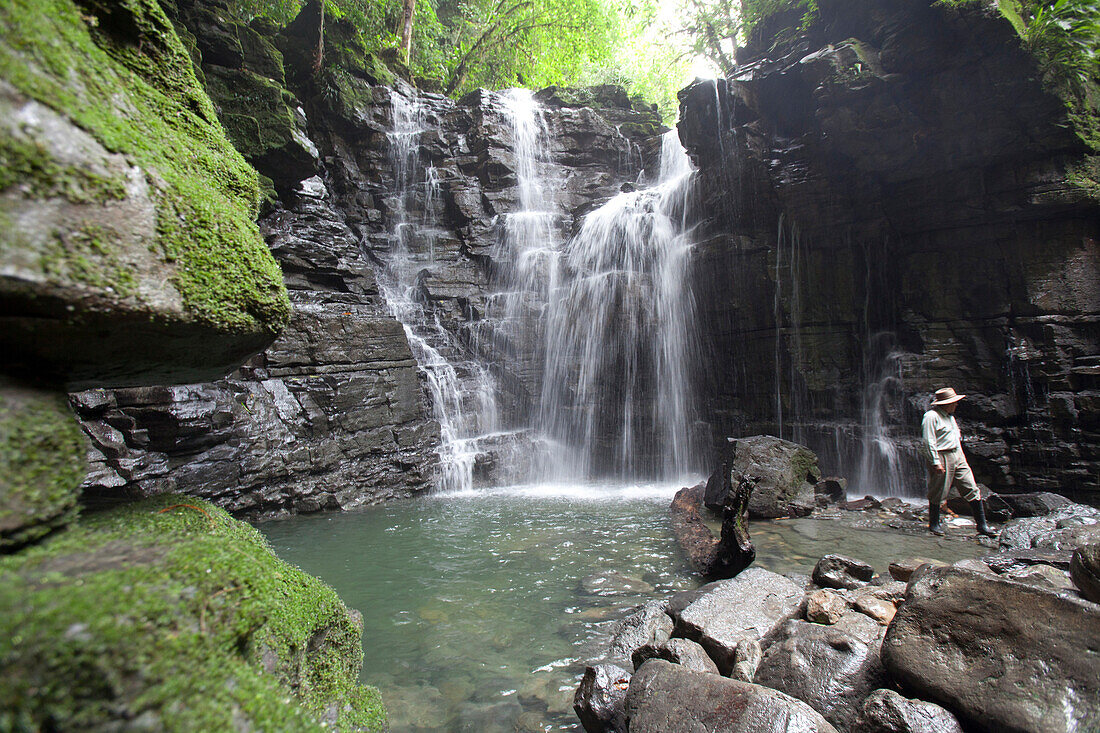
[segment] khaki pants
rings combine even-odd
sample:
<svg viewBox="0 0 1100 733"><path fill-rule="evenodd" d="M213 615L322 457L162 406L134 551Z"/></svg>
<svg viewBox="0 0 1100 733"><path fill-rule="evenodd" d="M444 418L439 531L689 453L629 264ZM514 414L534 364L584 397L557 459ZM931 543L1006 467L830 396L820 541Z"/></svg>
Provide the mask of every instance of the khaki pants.
<svg viewBox="0 0 1100 733"><path fill-rule="evenodd" d="M928 498L930 503L941 504L947 496L952 486L957 486L959 494L968 501L980 499L980 493L972 472L960 447L952 450L939 451L939 458L945 469L945 473L937 475L929 465L928 490Z"/></svg>

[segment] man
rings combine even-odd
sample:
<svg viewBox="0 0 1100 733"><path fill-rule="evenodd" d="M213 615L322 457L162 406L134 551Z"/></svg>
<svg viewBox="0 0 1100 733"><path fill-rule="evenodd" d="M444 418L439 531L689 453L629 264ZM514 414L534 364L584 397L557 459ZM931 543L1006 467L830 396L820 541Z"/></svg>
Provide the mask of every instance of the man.
<svg viewBox="0 0 1100 733"><path fill-rule="evenodd" d="M961 447L961 435L953 414L959 401L966 396L956 394L953 388L947 387L936 391L931 407L923 416L922 431L924 456L928 466L929 529L934 535L943 536L945 532L940 522L941 505L952 487L957 485L960 495L970 503L978 532L983 535L993 537L996 533L987 526L982 499L971 469L966 460Z"/></svg>

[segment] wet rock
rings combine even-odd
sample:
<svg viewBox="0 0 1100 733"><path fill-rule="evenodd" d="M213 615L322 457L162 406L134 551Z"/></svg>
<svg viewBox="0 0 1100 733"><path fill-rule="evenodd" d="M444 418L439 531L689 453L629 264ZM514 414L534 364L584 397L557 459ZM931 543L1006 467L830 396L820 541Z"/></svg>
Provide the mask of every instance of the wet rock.
<svg viewBox="0 0 1100 733"><path fill-rule="evenodd" d="M1029 567L1011 570L1004 573L1004 577L1020 582L1030 584L1050 590L1066 590L1073 589L1074 585L1067 572L1048 565L1036 564Z"/></svg>
<svg viewBox="0 0 1100 733"><path fill-rule="evenodd" d="M873 619L884 626L889 624L896 613L897 607L893 602L873 594L861 594L854 599L853 604L855 609Z"/></svg>
<svg viewBox="0 0 1100 733"><path fill-rule="evenodd" d="M761 568L749 568L735 578L711 583L697 590L675 596L670 604L669 612L675 621L676 634L699 642L717 664L722 674L728 674L734 665L736 645L744 639L757 640L763 638L785 621L796 616L800 609L803 593L802 589L786 578Z"/></svg>
<svg viewBox="0 0 1100 733"><path fill-rule="evenodd" d="M673 620L666 612L667 602L659 601L649 601L619 622L612 636L608 658L613 662L622 666L631 666L634 652L645 645L659 647L669 640L673 630Z"/></svg>
<svg viewBox="0 0 1100 733"><path fill-rule="evenodd" d="M586 667L582 680L575 694L573 707L585 730L589 733L624 733L626 729L625 702L631 675L628 671L615 665L606 664Z"/></svg>
<svg viewBox="0 0 1100 733"><path fill-rule="evenodd" d="M836 730L815 711L804 703L775 690L714 675L692 671L661 660L651 660L641 667L631 681L626 704L631 733L688 733L705 729L713 733L784 733L797 730L801 733L831 733Z"/></svg>
<svg viewBox="0 0 1100 733"><path fill-rule="evenodd" d="M999 547L1006 549L1040 549L1071 552L1078 547L1095 542L1100 541L1100 509L1077 504L1070 504L1054 510L1045 516L1013 520L1005 525L999 536Z"/></svg>
<svg viewBox="0 0 1100 733"><path fill-rule="evenodd" d="M837 628L791 620L781 628L765 652L754 679L756 683L777 689L805 702L819 712L840 731L860 731L855 725L861 701L872 691L888 683L879 655L878 635L869 642Z"/></svg>
<svg viewBox="0 0 1100 733"><path fill-rule="evenodd" d="M1001 574L1023 569L1035 565L1048 565L1063 570L1069 570L1072 556L1072 552L1065 550L1017 550L1007 550L981 558L982 562L995 572Z"/></svg>
<svg viewBox="0 0 1100 733"><path fill-rule="evenodd" d="M866 496L862 499L855 500L842 503L841 508L850 511L867 511L879 509L882 503L877 499L871 496Z"/></svg>
<svg viewBox="0 0 1100 733"><path fill-rule="evenodd" d="M842 597L831 591L823 589L812 593L807 597L805 616L807 620L815 623L828 625L835 624L844 614L848 608L848 604Z"/></svg>
<svg viewBox="0 0 1100 733"><path fill-rule="evenodd" d="M819 586L828 588L849 589L860 587L871 581L874 575L873 567L861 561L839 555L826 555L819 560L813 571L812 578L813 582Z"/></svg>
<svg viewBox="0 0 1100 733"><path fill-rule="evenodd" d="M1075 550L1072 559L1069 572L1073 582L1085 598L1096 603L1100 603L1100 544L1090 544Z"/></svg>
<svg viewBox="0 0 1100 733"><path fill-rule="evenodd" d="M940 566L944 564L941 561L924 558L910 558L893 562L889 566L889 573L892 578L898 581L907 582L919 566L926 564L930 564L934 566Z"/></svg>
<svg viewBox="0 0 1100 733"><path fill-rule="evenodd" d="M760 642L754 639L744 639L737 643L734 653L734 665L729 675L733 679L752 683L763 655L763 651Z"/></svg>
<svg viewBox="0 0 1100 733"><path fill-rule="evenodd" d="M842 477L828 476L820 479L815 485L815 496L819 501L824 500L826 505L844 502L846 498L848 480Z"/></svg>
<svg viewBox="0 0 1100 733"><path fill-rule="evenodd" d="M651 658L660 659L683 666L688 669L715 674L719 674L717 666L700 645L688 639L674 638L659 646L646 645L635 651L632 660L635 670Z"/></svg>
<svg viewBox="0 0 1100 733"><path fill-rule="evenodd" d="M1096 629L1100 627L1100 607L1083 600L964 569L945 567L928 571L910 584L909 591L886 635L882 649L884 665L905 689L952 710L965 723L983 730L1062 731L1085 729L1100 724L1100 650L1096 645Z"/></svg>
<svg viewBox="0 0 1100 733"><path fill-rule="evenodd" d="M922 700L908 699L892 690L882 689L875 691L864 700L859 716L854 729L863 733L964 733L954 715L940 706Z"/></svg>
<svg viewBox="0 0 1100 733"><path fill-rule="evenodd" d="M816 454L801 445L769 436L761 435L737 439L732 445L730 466L731 486L735 486L734 480L742 476L752 478L755 483L749 503L749 517L754 518L796 517L810 514L815 506L815 486L820 476Z"/></svg>
<svg viewBox="0 0 1100 733"><path fill-rule="evenodd" d="M1074 503L1060 495L1048 492L1035 492L1033 493L1009 494L1001 494L1000 499L1010 508L1013 518L1039 517L1048 515L1056 510Z"/></svg>

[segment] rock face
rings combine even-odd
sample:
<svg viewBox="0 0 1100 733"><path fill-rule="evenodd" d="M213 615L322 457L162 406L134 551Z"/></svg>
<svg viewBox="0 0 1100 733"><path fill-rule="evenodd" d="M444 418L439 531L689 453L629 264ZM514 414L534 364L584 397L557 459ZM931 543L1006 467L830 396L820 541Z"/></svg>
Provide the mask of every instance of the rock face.
<svg viewBox="0 0 1100 733"><path fill-rule="evenodd" d="M501 95L480 92L458 102L435 95L414 95L361 48L350 26L336 19L326 25L325 66L312 72L319 5L308 2L300 17L282 31L260 20L244 25L222 0L176 0L170 17L188 46L231 141L260 172L266 195L260 229L285 275L296 314L278 341L225 380L178 388L86 393L73 397L94 446L87 492L102 497L181 491L202 495L242 515L255 516L348 507L424 492L438 479L440 432L429 388L415 361L448 360L461 380L485 371L482 360L492 358L501 416L480 427L497 431L480 449L475 476L484 481L505 479L504 470L523 471L524 450L501 458L523 435L506 435L536 396L541 369L533 339L521 344L494 308L492 297L511 265L500 246L499 213L515 210L518 196L511 123ZM639 167L656 152L641 145L659 130L655 112L620 94L591 92L582 100L553 88L541 94L556 150L551 151L561 190L555 194L559 233L571 231L579 214L617 191L618 181L637 178ZM410 331L394 318L394 293L414 292L410 302L397 304ZM598 114L584 104L607 105ZM395 133L403 123L417 132Z"/></svg>
<svg viewBox="0 0 1100 733"><path fill-rule="evenodd" d="M631 680L626 704L630 732L635 733L686 733L703 730L719 733L778 733L797 730L807 733L832 733L835 729L809 706L782 693L768 688L691 670L660 660L651 660L641 667Z"/></svg>
<svg viewBox="0 0 1100 733"><path fill-rule="evenodd" d="M749 568L733 579L718 581L673 599L669 609L675 623L676 634L699 642L717 664L723 674L728 674L736 662L735 653L739 642L746 639L758 640L766 636L788 619L797 615L803 595L803 590L786 578L761 568Z"/></svg>
<svg viewBox="0 0 1100 733"><path fill-rule="evenodd" d="M793 620L783 626L767 649L754 678L755 683L779 690L809 704L839 730L863 733L864 729L855 724L861 702L874 690L886 684L887 678L879 656L880 634L862 637L833 627Z"/></svg>
<svg viewBox="0 0 1100 733"><path fill-rule="evenodd" d="M64 0L30 9L15 1L0 7L0 158L4 172L0 179L0 244L2 248L0 346L3 370L74 385L155 383L219 377L270 342L288 319L289 306L279 271L254 226L257 178L225 138L208 98L192 73L190 59L157 4L88 7ZM113 111L103 110L106 99L112 100Z"/></svg>
<svg viewBox="0 0 1100 733"><path fill-rule="evenodd" d="M934 704L919 700L910 700L891 690L884 689L875 691L865 699L855 729L863 733L963 733L957 719L948 711Z"/></svg>
<svg viewBox="0 0 1100 733"><path fill-rule="evenodd" d="M852 589L862 587L872 580L874 573L873 567L861 561L839 555L826 555L820 559L815 566L811 577L814 583L824 588Z"/></svg>
<svg viewBox="0 0 1100 733"><path fill-rule="evenodd" d="M600 665L593 667L587 667L574 698L574 709L587 733L625 733L626 729L625 701L631 676L629 672L614 665Z"/></svg>
<svg viewBox="0 0 1100 733"><path fill-rule="evenodd" d="M904 688L954 711L965 723L978 729L1064 733L1100 725L1100 651L1095 643L1100 622L1100 605L973 571L947 567L927 570L910 584L908 594L889 628L882 646L883 663Z"/></svg>
<svg viewBox="0 0 1100 733"><path fill-rule="evenodd" d="M1073 170L1090 150L1069 121L1064 101L1041 87L1042 73L1009 22L991 2L956 5L891 0L874 6L826 1L802 30L796 13L761 21L757 34L738 54L739 67L727 81L698 83L681 94L680 136L701 169L698 182L704 218L694 270L703 339L716 363L738 366L712 370L705 399L717 446L729 435L768 433L808 444L826 464L863 468L850 479L860 493L884 493L892 480L918 494L922 477L914 448L919 418L933 389L949 385L968 395L957 411L976 478L998 493L1052 491L1095 504L1100 436L1100 338L1094 325L1100 304L1100 218L1097 200L1074 182ZM900 470L890 470L891 452L879 450L883 439L899 449Z"/></svg>

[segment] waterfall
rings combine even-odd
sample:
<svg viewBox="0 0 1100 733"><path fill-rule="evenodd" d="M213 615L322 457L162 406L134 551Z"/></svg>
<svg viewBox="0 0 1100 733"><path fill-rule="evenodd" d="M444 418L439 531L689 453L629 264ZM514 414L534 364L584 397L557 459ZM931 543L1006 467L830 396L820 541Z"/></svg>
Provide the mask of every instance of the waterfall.
<svg viewBox="0 0 1100 733"><path fill-rule="evenodd" d="M867 345L869 356L865 356L864 380L861 403L861 427L859 464L855 484L859 491L880 496L907 496L904 478L902 450L891 430L891 415L902 411L894 404L901 401L902 389L902 360L905 354L893 347L893 333L883 332L871 336ZM874 354L885 351L877 370L870 369L869 364L876 360ZM914 488L919 493L920 485L916 484Z"/></svg>
<svg viewBox="0 0 1100 733"><path fill-rule="evenodd" d="M693 371L699 359L695 336L695 305L688 284L688 266L692 243L686 223L691 168L674 130L664 136L659 182L649 189L621 193L585 218L578 233L566 244L556 262L558 272L546 308L546 352L538 424L560 448L555 476L578 478L608 475L624 478L677 476L695 469Z"/></svg>
<svg viewBox="0 0 1100 733"><path fill-rule="evenodd" d="M441 182L435 167L420 164L420 136L425 128L425 104L415 96L408 97L396 91L391 94L393 125L387 135L395 179L391 193L390 256L378 282L395 317L403 326L414 356L427 385L435 417L440 426L438 489L445 491L461 491L473 488L476 464L485 458L483 442L498 430L499 421L495 383L485 366L468 357L427 303L419 283L423 271L435 261L435 245L439 232Z"/></svg>

